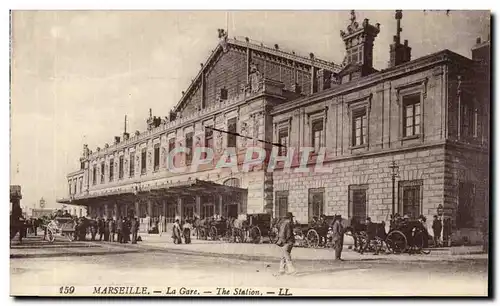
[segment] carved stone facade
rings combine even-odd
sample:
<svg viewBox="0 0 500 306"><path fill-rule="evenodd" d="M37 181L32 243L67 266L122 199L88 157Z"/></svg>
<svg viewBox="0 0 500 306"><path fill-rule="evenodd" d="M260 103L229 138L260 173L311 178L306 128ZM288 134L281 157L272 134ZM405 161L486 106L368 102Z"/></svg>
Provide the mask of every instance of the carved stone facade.
<svg viewBox="0 0 500 306"><path fill-rule="evenodd" d="M473 100L468 93L488 90L479 87L474 78L476 65L472 60L446 50L412 61L408 61L379 72L372 69L370 54L379 25L373 26L366 20L359 24L354 15L343 37L347 50L361 46L362 52L361 71L352 62L343 67L313 57L303 58L293 53L230 39L224 31L219 31L220 43L171 113L171 120L125 140L91 154L85 147L82 156L82 170L68 175L69 182L87 177L80 192L71 195L77 203L79 197L96 212L101 212L104 204L132 207L140 215L182 217L186 214L204 215L214 213L239 214L268 212L279 218L285 208L297 216L299 222L306 222L319 213L341 214L345 217L370 216L375 221L386 221L393 212L425 215L430 222L440 204L444 206L445 217L451 219L456 233L474 235L482 218L488 215L487 209L489 181L488 155L489 139L489 95L480 94ZM273 143L286 142L287 152L310 146L315 150L308 160L307 173L294 172L301 159L297 153L293 156L292 171L267 171L267 162L245 173L228 168L215 168L216 162L208 163L193 172L186 154L180 154L168 161L168 154L173 148L190 144L193 148L203 145L211 141L215 162L219 160L229 145L234 145L240 171L247 147L259 146L271 152ZM238 200L210 195L213 199L205 201L196 196L187 199L162 196L168 188L159 186L192 181L198 179L221 185L228 180L237 180L243 192ZM107 181L109 168L106 162L104 184L100 180L101 163L112 155L116 164L121 154L125 158L124 178ZM394 160L399 167L394 206L389 165ZM315 163L321 158L329 173L315 171ZM463 199L464 187L474 191L473 198ZM287 206L277 210L278 191L281 200L286 199ZM169 162L182 168L181 172L169 171ZM220 89L227 90L227 99L217 99ZM217 130L241 134L253 138L235 137ZM206 126L216 128L209 138L206 133ZM136 155L133 167L128 160L132 152ZM155 154L159 154L159 169L155 169ZM164 203L158 211L152 203ZM94 168L97 182L93 184ZM119 165L115 164L114 171L119 171ZM465 202L473 200L473 207ZM468 212L472 217L463 217Z"/></svg>

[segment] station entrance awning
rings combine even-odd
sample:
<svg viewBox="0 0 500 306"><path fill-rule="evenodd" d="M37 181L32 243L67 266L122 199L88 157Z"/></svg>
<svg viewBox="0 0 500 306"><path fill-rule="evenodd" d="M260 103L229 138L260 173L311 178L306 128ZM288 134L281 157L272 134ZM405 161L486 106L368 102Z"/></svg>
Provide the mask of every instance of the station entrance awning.
<svg viewBox="0 0 500 306"><path fill-rule="evenodd" d="M77 205L88 205L100 201L110 201L114 200L119 201L133 202L139 196L170 197L200 196L214 194L230 194L246 192L246 189L238 187L225 185L209 181L196 179L184 181L154 183L148 182L137 183L134 185L126 187L118 187L114 189L109 189L71 197L57 200L58 203Z"/></svg>

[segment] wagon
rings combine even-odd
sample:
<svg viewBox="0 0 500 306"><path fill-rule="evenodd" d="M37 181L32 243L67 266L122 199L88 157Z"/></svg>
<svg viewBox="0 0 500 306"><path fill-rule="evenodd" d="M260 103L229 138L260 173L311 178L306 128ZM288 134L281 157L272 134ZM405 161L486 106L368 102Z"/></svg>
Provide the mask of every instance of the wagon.
<svg viewBox="0 0 500 306"><path fill-rule="evenodd" d="M229 223L227 220L223 219L221 220L217 220L209 221L207 226L208 230L208 237L210 237L214 241L227 236L230 233L229 228Z"/></svg>
<svg viewBox="0 0 500 306"><path fill-rule="evenodd" d="M429 254L431 250L428 250L428 238L429 236L426 228L419 220L410 220L408 221L403 221L396 223L387 235L385 242L390 252L398 254L404 252L413 253L420 253Z"/></svg>
<svg viewBox="0 0 500 306"><path fill-rule="evenodd" d="M373 251L377 254L381 252L384 246L387 235L385 227L385 222L376 223L370 222L369 224L363 223L352 223L345 229L345 233L352 236L354 241L354 250L358 252L363 253L366 251Z"/></svg>
<svg viewBox="0 0 500 306"><path fill-rule="evenodd" d="M236 219L232 224L231 230L232 234L232 240L235 242L240 242L261 243L263 237L268 237L270 243L273 243L277 241L277 231L273 225L275 221L270 214L264 213L258 214L248 214L245 219Z"/></svg>
<svg viewBox="0 0 500 306"><path fill-rule="evenodd" d="M76 222L72 218L68 217L57 217L52 220L45 226L47 231L47 238L49 242L55 241L56 236L62 237L66 237L69 241L73 241L75 238L75 232Z"/></svg>

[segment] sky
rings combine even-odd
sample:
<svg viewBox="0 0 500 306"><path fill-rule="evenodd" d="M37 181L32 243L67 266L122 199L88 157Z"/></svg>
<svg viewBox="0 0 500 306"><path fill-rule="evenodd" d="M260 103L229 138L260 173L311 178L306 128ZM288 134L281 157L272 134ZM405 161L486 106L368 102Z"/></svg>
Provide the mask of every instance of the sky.
<svg viewBox="0 0 500 306"><path fill-rule="evenodd" d="M23 191L22 205L31 206L43 197L47 207L59 207L55 199L67 196L68 191L66 174L79 169L79 160L84 142L92 150L107 143L112 144L114 137L123 135L124 115L128 117L128 131L145 130L149 107L156 116L167 116L169 111L179 100L184 91L218 43L217 28L227 28L230 37L248 37L269 46L277 44L283 49L306 55L312 52L319 58L340 64L344 56L344 45L339 33L349 24L350 11L204 11L13 11L11 26L11 184L21 184ZM412 59L445 49L470 57L470 50L479 36L486 40L489 29L489 11L451 11L448 16L444 11L419 11L403 11L402 28L402 39L408 39L412 50ZM356 11L357 21L368 18L372 24L381 23L381 30L374 44L374 66L378 69L388 68L389 46L396 31L395 11Z"/></svg>

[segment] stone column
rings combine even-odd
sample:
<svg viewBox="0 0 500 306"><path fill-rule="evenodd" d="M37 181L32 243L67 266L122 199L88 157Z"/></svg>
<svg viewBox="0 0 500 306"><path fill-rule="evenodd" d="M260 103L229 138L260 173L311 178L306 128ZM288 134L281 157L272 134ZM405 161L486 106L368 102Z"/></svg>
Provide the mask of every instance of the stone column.
<svg viewBox="0 0 500 306"><path fill-rule="evenodd" d="M218 214L222 216L223 214L223 198L222 194L218 194L217 196L217 200Z"/></svg>
<svg viewBox="0 0 500 306"><path fill-rule="evenodd" d="M201 215L201 198L198 194L196 197L195 215L196 216L200 217Z"/></svg>
<svg viewBox="0 0 500 306"><path fill-rule="evenodd" d="M148 217L152 218L153 216L153 203L151 199L148 199L147 206Z"/></svg>
<svg viewBox="0 0 500 306"><path fill-rule="evenodd" d="M87 214L89 217L92 217L92 211L93 213L92 208L90 205L88 205L86 206Z"/></svg>
<svg viewBox="0 0 500 306"><path fill-rule="evenodd" d="M119 211L117 202L115 200L114 206L114 210L113 208L114 212L113 213L115 218L118 219L120 217L121 217L120 211Z"/></svg>
<svg viewBox="0 0 500 306"><path fill-rule="evenodd" d="M166 217L167 205L167 203L165 199L162 199L162 216L165 217Z"/></svg>
<svg viewBox="0 0 500 306"><path fill-rule="evenodd" d="M177 206L176 215L176 219L180 219L178 220L182 221L183 205L182 197L177 197Z"/></svg>
<svg viewBox="0 0 500 306"><path fill-rule="evenodd" d="M104 216L106 219L109 218L109 208L107 203L105 203L104 206Z"/></svg>
<svg viewBox="0 0 500 306"><path fill-rule="evenodd" d="M136 199L134 205L135 205L134 210L135 208L135 212L134 213L137 218L141 217L140 216L139 213L140 215L140 206L139 206L140 204L138 199Z"/></svg>

